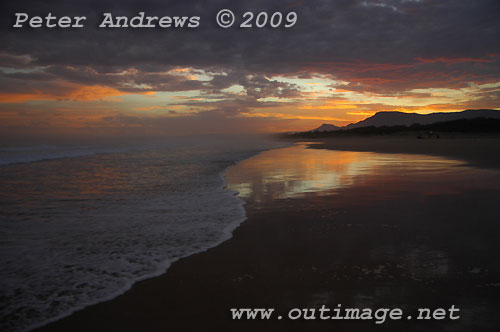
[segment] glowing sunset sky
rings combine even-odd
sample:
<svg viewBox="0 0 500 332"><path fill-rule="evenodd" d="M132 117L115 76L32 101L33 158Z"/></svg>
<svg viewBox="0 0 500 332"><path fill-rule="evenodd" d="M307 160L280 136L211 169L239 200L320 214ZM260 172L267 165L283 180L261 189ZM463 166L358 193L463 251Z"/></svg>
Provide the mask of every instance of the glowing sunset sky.
<svg viewBox="0 0 500 332"><path fill-rule="evenodd" d="M383 109L423 113L500 107L500 1L445 1L408 0L374 1L268 1L52 1L48 3L21 0L1 3L0 90L0 125L3 136L58 134L108 134L171 135L196 133L265 132L310 129L326 122L341 125L361 120ZM196 15L202 17L199 29L97 29L103 11L131 17L144 10L147 15ZM224 7L241 14L247 11L295 11L298 15L297 25L289 29L220 29L215 24L215 14ZM15 12L25 12L31 15L84 15L88 17L85 29L13 29Z"/></svg>

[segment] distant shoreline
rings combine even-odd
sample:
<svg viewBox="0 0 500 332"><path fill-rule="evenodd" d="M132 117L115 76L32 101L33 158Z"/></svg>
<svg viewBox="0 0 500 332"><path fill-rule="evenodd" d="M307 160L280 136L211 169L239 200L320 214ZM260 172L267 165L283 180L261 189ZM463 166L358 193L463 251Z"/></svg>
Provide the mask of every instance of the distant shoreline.
<svg viewBox="0 0 500 332"><path fill-rule="evenodd" d="M338 137L326 137L315 139L302 139L299 141L316 142L321 144L310 144L308 148L348 151L372 152L395 153L424 154L448 157L465 161L468 165L489 168L500 168L500 135L489 135L461 136L438 138L430 138L418 139L414 136L392 135L371 137L360 136Z"/></svg>
<svg viewBox="0 0 500 332"><path fill-rule="evenodd" d="M287 138L312 138L335 137L358 136L375 136L398 135L412 135L418 138L431 138L429 137L440 138L441 136L472 135L500 135L500 119L479 117L470 119L460 119L448 121L444 121L427 124L414 123L410 125L367 125L353 128L343 127L333 130L316 130L283 134L282 137Z"/></svg>

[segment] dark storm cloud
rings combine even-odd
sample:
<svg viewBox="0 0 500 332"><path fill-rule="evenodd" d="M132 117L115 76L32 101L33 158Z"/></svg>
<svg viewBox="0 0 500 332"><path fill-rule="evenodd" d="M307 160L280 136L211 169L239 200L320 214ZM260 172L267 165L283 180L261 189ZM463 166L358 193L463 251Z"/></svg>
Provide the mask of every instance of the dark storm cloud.
<svg viewBox="0 0 500 332"><path fill-rule="evenodd" d="M2 20L0 66L14 68L39 67L44 74L15 73L11 77L19 80L30 79L56 78L75 83L108 85L124 91L151 89L158 91L205 90L218 91L236 84L244 86L247 94L256 98L268 96L289 97L298 94L297 87L280 85L265 79L262 75L291 74L308 77L314 73L329 75L333 78L356 83L353 89L391 93L414 86L425 86L437 82L442 86L451 86L468 81L482 82L497 79L499 75L500 47L500 2L496 0L442 1L414 0L264 1L150 1L56 1L46 2L21 0L12 2L2 2L1 15ZM148 15L201 15L201 26L197 29L97 29L102 12L132 16L143 10ZM240 15L246 11L295 11L298 15L298 23L292 29L220 29L215 24L215 14L221 8L228 8ZM15 12L25 12L31 15L84 15L88 18L85 29L12 29ZM198 68L213 72L215 76L211 83L188 80L164 73L175 66ZM106 74L118 73L132 68L138 71L120 77ZM253 79L247 79L248 74L258 75ZM464 61L453 62L458 57ZM227 75L216 75L222 71Z"/></svg>

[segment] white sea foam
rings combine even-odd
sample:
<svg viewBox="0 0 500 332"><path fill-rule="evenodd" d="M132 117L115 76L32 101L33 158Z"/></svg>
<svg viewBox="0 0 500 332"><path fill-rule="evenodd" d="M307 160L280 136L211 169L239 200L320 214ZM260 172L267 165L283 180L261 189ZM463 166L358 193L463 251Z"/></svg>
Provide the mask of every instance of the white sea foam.
<svg viewBox="0 0 500 332"><path fill-rule="evenodd" d="M112 298L128 290L134 282L164 273L172 263L180 258L203 251L230 238L232 232L245 218L243 202L236 197L236 193L225 189L226 183L220 172L232 163L263 150L277 145L234 142L209 142L203 141L181 145L171 144L161 148L119 153L53 160L37 163L2 166L0 197L2 216L0 224L0 296L2 300L0 327L1 331L17 331L28 330L58 319L86 306Z"/></svg>

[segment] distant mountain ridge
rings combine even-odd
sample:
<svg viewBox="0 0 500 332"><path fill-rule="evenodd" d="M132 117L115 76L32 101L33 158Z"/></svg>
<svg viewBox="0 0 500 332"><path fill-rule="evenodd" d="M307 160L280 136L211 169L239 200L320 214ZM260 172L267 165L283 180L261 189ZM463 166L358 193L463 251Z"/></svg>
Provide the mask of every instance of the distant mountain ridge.
<svg viewBox="0 0 500 332"><path fill-rule="evenodd" d="M500 111L488 109L481 109L477 110L467 110L459 112L422 114L414 113L408 113L392 111L385 111L379 112L372 116L366 119L356 123L350 124L341 129L348 129L372 126L378 127L385 126L401 126L399 125L409 126L415 124L419 124L423 125L463 119L484 118L492 118L496 119L500 118Z"/></svg>
<svg viewBox="0 0 500 332"><path fill-rule="evenodd" d="M401 134L410 133L418 138L439 138L443 135L470 135L468 134L479 135L483 134L490 135L500 135L500 118L492 118L476 117L469 119L462 119L447 121L442 121L430 124L413 124L409 126L401 125L375 127L375 126L358 127L356 128L317 132L310 131L295 133L286 133L284 137L309 138L334 137L359 136L373 136Z"/></svg>
<svg viewBox="0 0 500 332"><path fill-rule="evenodd" d="M407 113L396 111L384 111L378 112L374 115L356 123L352 123L343 127L339 127L332 124L323 124L319 127L309 131L305 131L304 133L317 133L366 127L401 126L410 126L414 124L426 125L435 123L466 119L484 118L489 119L500 119L500 110L484 109L479 109L475 110L467 110L459 112L453 112L447 113L443 112L426 114L411 113Z"/></svg>
<svg viewBox="0 0 500 332"><path fill-rule="evenodd" d="M311 132L326 132L333 131L341 129L342 128L331 124L322 124L321 126L317 128L310 131Z"/></svg>

